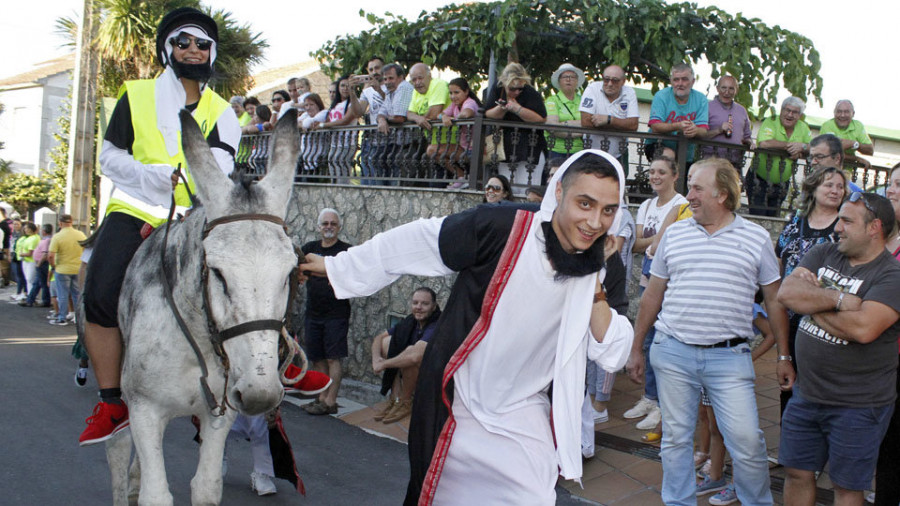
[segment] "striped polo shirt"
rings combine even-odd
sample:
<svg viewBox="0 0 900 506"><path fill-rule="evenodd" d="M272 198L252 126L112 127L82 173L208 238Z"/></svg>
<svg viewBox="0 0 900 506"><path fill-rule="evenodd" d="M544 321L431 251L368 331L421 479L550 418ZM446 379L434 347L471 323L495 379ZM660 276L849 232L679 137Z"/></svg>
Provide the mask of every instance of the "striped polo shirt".
<svg viewBox="0 0 900 506"><path fill-rule="evenodd" d="M668 281L662 305L655 328L687 344L707 345L738 337L753 338L752 320L754 296L760 286L770 284L780 279L778 264L769 233L762 227L735 214L734 222L711 235L692 218L676 222L666 230L661 240L651 267L651 274Z"/></svg>

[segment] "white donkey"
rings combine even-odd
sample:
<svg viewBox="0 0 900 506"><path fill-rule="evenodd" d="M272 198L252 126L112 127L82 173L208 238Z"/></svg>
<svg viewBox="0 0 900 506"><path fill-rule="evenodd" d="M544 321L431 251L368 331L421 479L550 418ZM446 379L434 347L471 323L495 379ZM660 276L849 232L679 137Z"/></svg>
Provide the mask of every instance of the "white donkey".
<svg viewBox="0 0 900 506"><path fill-rule="evenodd" d="M283 223L290 197L299 143L295 119L286 118L277 125L268 174L259 183L235 183L221 172L191 114L181 111L184 152L197 187L201 204L181 222L162 227L146 239L128 268L120 299L119 321L125 343L122 388L130 409L130 430L141 466L131 476L140 475L139 505L169 505L173 503L166 476L162 444L165 427L172 418L195 415L201 420L199 465L191 483L192 504L219 505L222 493L222 464L225 441L237 412L255 416L275 408L283 398L278 352L280 334L289 297L292 271L298 260ZM128 435L108 441L107 454L113 479L114 502L128 504L127 477L131 446Z"/></svg>

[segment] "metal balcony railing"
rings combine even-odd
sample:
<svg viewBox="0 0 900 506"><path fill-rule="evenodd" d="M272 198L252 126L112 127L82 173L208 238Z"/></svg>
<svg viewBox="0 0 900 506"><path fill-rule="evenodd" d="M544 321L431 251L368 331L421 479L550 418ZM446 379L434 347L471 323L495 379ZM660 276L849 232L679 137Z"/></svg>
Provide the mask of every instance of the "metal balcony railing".
<svg viewBox="0 0 900 506"><path fill-rule="evenodd" d="M633 204L653 195L646 175L653 155L664 146L674 150L680 171L677 189L686 194L686 166L694 161L713 156L729 159L740 173L744 191L743 212L759 215L779 216L797 207L803 179L810 169L806 159L791 160L786 152L657 134L490 120L480 115L472 119L457 121L451 128L435 121L429 131L411 123L393 127L383 134L374 126L348 126L302 132L294 182L318 184L345 184L445 188L454 183L472 190L480 190L493 174L504 174L509 178L515 195L523 195L526 187L544 184L551 158L564 157L574 152L578 140L584 147L612 151L625 167L628 181L627 194ZM265 173L270 147L271 133L243 135L236 156L236 173L242 177L257 177ZM850 172L850 181L867 190L883 188L889 176L888 167L857 168ZM539 152L540 139L544 135L549 153Z"/></svg>

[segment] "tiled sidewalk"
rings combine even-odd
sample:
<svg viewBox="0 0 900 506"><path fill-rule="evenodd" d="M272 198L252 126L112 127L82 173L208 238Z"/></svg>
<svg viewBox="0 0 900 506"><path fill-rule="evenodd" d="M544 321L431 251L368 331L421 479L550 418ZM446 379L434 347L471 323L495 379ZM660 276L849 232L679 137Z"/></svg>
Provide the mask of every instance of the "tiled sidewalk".
<svg viewBox="0 0 900 506"><path fill-rule="evenodd" d="M616 378L612 398L608 405L610 421L597 425L598 441L595 457L585 461L582 480L583 488L573 481L560 482L562 486L579 496L599 504L620 506L661 504L660 493L662 478L662 464L653 457L659 445L652 447L640 441L645 432L634 428L637 420L625 420L622 416L642 395L642 386L634 384L623 373ZM776 354L774 348L756 360L756 394L761 426L765 436L769 455L776 458L780 433L779 420L780 416L779 389L775 376ZM376 434L406 442L409 424L408 418L388 425L371 419L383 403L339 415L341 420ZM783 469L770 464L775 504L782 504L781 486L784 475ZM604 436L614 439L624 447L631 446L631 453L602 447ZM817 484L821 492L828 492L832 488L826 472L822 474ZM700 505L708 504L709 495L698 499Z"/></svg>

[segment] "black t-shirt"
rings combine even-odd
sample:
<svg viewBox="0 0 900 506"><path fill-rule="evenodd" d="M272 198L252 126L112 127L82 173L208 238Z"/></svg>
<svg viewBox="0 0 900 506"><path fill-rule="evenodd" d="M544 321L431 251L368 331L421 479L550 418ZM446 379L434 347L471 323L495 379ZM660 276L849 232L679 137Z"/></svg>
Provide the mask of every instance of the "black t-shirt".
<svg viewBox="0 0 900 506"><path fill-rule="evenodd" d="M9 249L12 235L12 222L9 218L4 220L0 221L0 235L2 235L2 246L0 249Z"/></svg>
<svg viewBox="0 0 900 506"><path fill-rule="evenodd" d="M307 317L318 319L350 318L350 304L348 300L337 300L327 277L311 276L306 283L307 289L306 307L307 311ZM300 247L304 254L314 253L323 256L335 256L339 253L345 251L352 246L348 243L339 240L333 246L326 248L322 247L321 241L311 241Z"/></svg>
<svg viewBox="0 0 900 506"><path fill-rule="evenodd" d="M109 141L118 148L123 150L127 150L129 154L133 154L132 147L134 140L134 130L132 122L132 117L127 92L120 97L111 116L104 140ZM235 152L233 147L221 141L219 137L217 125L214 125L212 130L207 138L207 142L209 146L219 148L229 153L234 156ZM193 113L200 102L184 106L189 111Z"/></svg>
<svg viewBox="0 0 900 506"><path fill-rule="evenodd" d="M514 128L504 128L503 144L507 160L511 160L515 155L515 161L522 162L528 160L537 163L540 154L547 151L545 136L540 129L519 128L517 142L513 143ZM535 112L546 119L547 114L543 98L532 86L525 86L516 100L521 106ZM485 104L485 110L489 110L497 106L497 99L506 99L506 93L504 88L497 86L490 94ZM507 111L502 119L503 121L520 122L525 123L520 116ZM535 140L536 144L532 149L530 140ZM530 139L533 135L536 139Z"/></svg>

